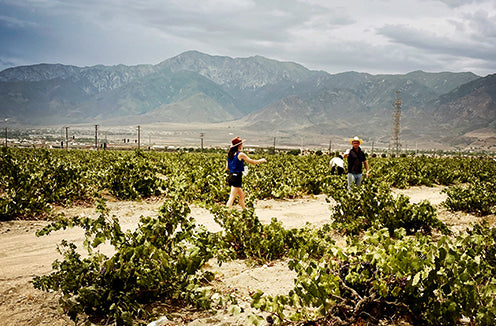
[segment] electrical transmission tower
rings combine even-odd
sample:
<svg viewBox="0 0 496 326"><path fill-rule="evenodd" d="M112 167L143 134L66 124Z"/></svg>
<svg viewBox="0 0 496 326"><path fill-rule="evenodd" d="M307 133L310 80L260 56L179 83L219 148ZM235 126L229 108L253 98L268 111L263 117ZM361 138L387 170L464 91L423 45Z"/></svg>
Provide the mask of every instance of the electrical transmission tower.
<svg viewBox="0 0 496 326"><path fill-rule="evenodd" d="M394 103L393 121L392 136L390 144L391 148L391 150L397 154L399 154L401 146L400 141L400 127L401 109L401 105L402 103L400 95L401 91L396 91L396 97Z"/></svg>

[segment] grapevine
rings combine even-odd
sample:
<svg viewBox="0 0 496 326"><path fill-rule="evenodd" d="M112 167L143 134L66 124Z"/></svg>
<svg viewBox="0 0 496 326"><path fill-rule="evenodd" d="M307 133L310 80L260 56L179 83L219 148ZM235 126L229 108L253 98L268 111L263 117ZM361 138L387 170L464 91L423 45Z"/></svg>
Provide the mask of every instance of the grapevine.
<svg viewBox="0 0 496 326"><path fill-rule="evenodd" d="M122 325L141 324L155 316L149 306L161 301L181 301L203 309L211 309L212 275L204 270L205 263L214 257L219 264L232 258L259 264L281 259L298 275L293 290L286 295L271 297L258 292L253 295L252 306L271 314L271 322L290 325L377 323L381 320L406 320L413 324L454 325L468 318L472 324L491 325L496 321L495 299L496 233L483 220L464 233L456 236L436 217L436 208L426 201L411 204L407 196L393 196L391 188L442 185L447 187L445 206L454 211L460 210L482 217L496 212L494 177L496 169L494 161L482 158L416 156L392 158L372 157L368 159L373 172L361 187L347 192L345 176L331 176L326 155L299 156L283 154L270 155L267 164L252 167L244 180L248 209L242 211L227 209L224 204L230 194L225 182L225 154L216 153L87 151L3 148L0 152L0 219L52 218L53 222L39 232L39 236L68 227L79 227L85 231L84 256L75 244L62 241L58 248L63 258L53 263L53 273L36 277L33 282L37 289L59 291L61 308L75 321ZM319 227L286 228L276 218L266 225L255 215L254 204L258 199L279 199L324 194L335 202L329 214L329 223ZM138 200L154 197L165 202L155 217L142 217L136 230L123 232L116 217L110 217L102 199L108 197L124 200ZM96 202L99 218L56 217L53 208L58 205L70 206L80 202ZM214 234L197 226L188 209L192 202L209 209L223 230ZM345 248L335 245L336 230L348 240ZM112 255L106 256L99 249L104 243L113 247ZM252 321L257 324L261 317L253 316Z"/></svg>

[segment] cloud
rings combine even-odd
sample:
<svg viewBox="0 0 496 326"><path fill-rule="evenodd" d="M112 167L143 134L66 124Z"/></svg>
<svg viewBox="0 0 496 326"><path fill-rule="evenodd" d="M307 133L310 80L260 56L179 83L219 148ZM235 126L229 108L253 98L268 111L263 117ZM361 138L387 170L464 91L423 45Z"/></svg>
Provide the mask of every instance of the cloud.
<svg viewBox="0 0 496 326"><path fill-rule="evenodd" d="M472 36L475 38L484 42L494 42L496 35L496 14L490 15L487 11L479 10L474 13L465 15L464 18L468 21L468 25L472 28Z"/></svg>
<svg viewBox="0 0 496 326"><path fill-rule="evenodd" d="M392 43L404 48L405 53L411 49L415 50L414 54L423 56L425 60L430 60L451 70L456 66L460 69L472 69L478 71L489 69L494 71L496 67L494 60L496 56L496 27L495 16L490 14L486 11L479 10L473 13L465 13L459 16L420 26L415 26L396 24L389 24L377 29L378 34L385 36ZM442 59L446 62L442 65Z"/></svg>
<svg viewBox="0 0 496 326"><path fill-rule="evenodd" d="M495 72L496 4L491 0L456 1L410 0L395 1L385 0L364 1L360 0L295 0L277 1L255 0L92 0L79 1L59 0L2 0L0 4L0 69L23 62L29 64L42 62L80 65L157 63L185 51L196 50L210 54L237 57L260 55L279 60L297 62L312 69L324 70L332 73L353 70L378 73L397 73L420 69L436 71L442 70L461 71L471 68L477 73Z"/></svg>
<svg viewBox="0 0 496 326"><path fill-rule="evenodd" d="M149 15L142 12L141 19L143 19L142 24L152 26L162 32L190 39L194 39L203 42L208 41L222 44L231 41L241 42L252 41L272 41L277 42L290 40L290 35L289 31L292 26L298 26L304 23L310 15L308 7L298 2L287 2L286 6L282 7L275 6L272 2L268 1L255 3L250 1L226 1L229 5L216 1L190 1L171 3L158 12Z"/></svg>
<svg viewBox="0 0 496 326"><path fill-rule="evenodd" d="M449 7L452 8L456 8L460 7L474 4L479 3L484 3L488 1L486 0L438 0L441 2L445 4Z"/></svg>
<svg viewBox="0 0 496 326"><path fill-rule="evenodd" d="M0 15L0 24L3 25L8 28L15 29L20 29L30 27L28 28L33 28L37 26L37 24L31 21L22 20L15 17Z"/></svg>

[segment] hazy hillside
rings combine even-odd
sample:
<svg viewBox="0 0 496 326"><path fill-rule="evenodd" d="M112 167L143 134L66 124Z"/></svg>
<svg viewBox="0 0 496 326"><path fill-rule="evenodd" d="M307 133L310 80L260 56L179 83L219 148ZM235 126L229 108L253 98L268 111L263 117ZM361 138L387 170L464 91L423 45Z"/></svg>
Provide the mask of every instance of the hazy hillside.
<svg viewBox="0 0 496 326"><path fill-rule="evenodd" d="M255 130L261 133L280 132L321 135L349 135L350 129L375 139L386 139L390 134L394 101L397 91L401 91L402 107L402 137L409 139L431 138L441 134L452 142L455 138L466 134L464 142L470 142L473 137L467 134L483 129L487 134L496 131L494 75L481 78L471 73L429 73L417 71L401 75L373 75L365 73L347 72L336 74L310 70L296 63L277 61L258 56L246 58L233 58L222 56L212 56L195 51L188 51L155 65L82 67L44 64L11 68L0 72L0 117L8 118L11 125L24 126L96 123L131 125L138 123L215 123L237 121L236 125Z"/></svg>
<svg viewBox="0 0 496 326"><path fill-rule="evenodd" d="M411 139L422 135L428 129L428 135L435 122L432 115L426 114L426 106L440 97L446 89L450 89L447 85L460 85L473 80L478 77L470 73L442 73L436 74L432 73L416 72L404 75L372 75L361 73L350 72L336 75L329 75L319 79L305 82L297 86L299 92L295 91L293 95L267 106L263 110L245 116L242 120L249 128L282 129L304 129L308 132L323 134L343 134L356 133L367 134L370 138L389 137L392 126L393 103L398 89L401 93L403 122L408 122L402 124L406 137Z"/></svg>
<svg viewBox="0 0 496 326"><path fill-rule="evenodd" d="M326 73L311 71L301 65L290 62L281 62L258 56L247 58L233 58L222 56L211 56L195 51L189 51L165 61L159 64L160 69L167 69L173 72L185 70L195 72L221 86L233 96L236 106L241 112L249 113L260 109L277 99L290 95L287 90L298 83Z"/></svg>
<svg viewBox="0 0 496 326"><path fill-rule="evenodd" d="M450 92L443 95L431 103L428 109L432 110L432 114L439 123L455 129L462 133L487 128L496 130L496 73L462 85Z"/></svg>

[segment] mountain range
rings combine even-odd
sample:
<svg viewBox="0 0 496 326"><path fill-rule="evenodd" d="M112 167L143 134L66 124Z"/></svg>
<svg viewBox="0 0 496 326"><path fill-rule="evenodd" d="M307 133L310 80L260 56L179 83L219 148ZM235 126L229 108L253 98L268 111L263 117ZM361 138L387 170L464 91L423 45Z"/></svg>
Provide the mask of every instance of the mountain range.
<svg viewBox="0 0 496 326"><path fill-rule="evenodd" d="M393 105L397 95L401 95L401 139L423 143L436 142L458 147L481 146L496 147L496 74L481 77L469 72L454 73L450 72L430 73L419 71L395 75L348 72L335 74L310 70L297 63L277 61L259 56L244 58L233 58L225 56L213 56L195 51L188 51L155 65L126 66L122 65L81 67L57 64L42 64L9 68L0 72L0 119L9 119L9 123L19 126L48 126L102 122L106 124L122 125L173 123L213 125L226 122L256 132L318 137L362 135L366 139L387 143L391 137Z"/></svg>

